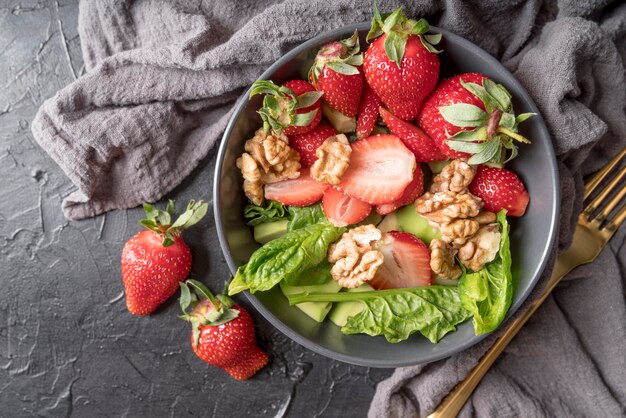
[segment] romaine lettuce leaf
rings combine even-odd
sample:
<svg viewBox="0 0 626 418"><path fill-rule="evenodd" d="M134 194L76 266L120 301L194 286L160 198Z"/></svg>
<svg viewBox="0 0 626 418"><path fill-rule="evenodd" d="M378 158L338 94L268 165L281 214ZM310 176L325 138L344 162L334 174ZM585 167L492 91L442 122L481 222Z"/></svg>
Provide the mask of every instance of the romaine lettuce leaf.
<svg viewBox="0 0 626 418"><path fill-rule="evenodd" d="M284 218L286 214L286 209L281 203L274 201L269 201L265 207L252 204L248 204L244 209L244 216L247 220L247 225L252 226L259 225L257 224L272 222L280 220Z"/></svg>
<svg viewBox="0 0 626 418"><path fill-rule="evenodd" d="M364 333L372 336L383 335L389 342L394 343L405 340L412 334L418 331L433 343L437 342L447 333L456 330L456 325L463 322L471 317L471 313L464 308L457 288L453 286L425 286L412 288L362 292L342 292L335 294L300 294L289 296L290 305L305 302L329 302L360 301L365 304L365 309L356 315L349 317L345 326L341 329L343 333L348 334Z"/></svg>
<svg viewBox="0 0 626 418"><path fill-rule="evenodd" d="M307 207L302 207L288 206L287 208L289 215L288 231L292 231L314 224L322 222L327 222L327 218L322 209L321 204L318 203Z"/></svg>
<svg viewBox="0 0 626 418"><path fill-rule="evenodd" d="M496 329L503 320L511 305L513 290L513 280L511 270L511 261L509 231L509 225L506 219L506 211L502 210L497 215L497 220L500 225L501 240L499 250L494 260L486 264L483 269L476 272L465 272L461 278L458 285L463 305L472 313L474 328L477 335L491 332Z"/></svg>
<svg viewBox="0 0 626 418"><path fill-rule="evenodd" d="M228 292L232 295L248 289L252 292L269 290L283 279L290 283L296 281L303 272L321 263L326 257L327 250L330 244L338 239L346 229L335 227L327 222L313 224L289 232L281 237L267 243L254 252L246 265L239 267L236 276L230 284Z"/></svg>

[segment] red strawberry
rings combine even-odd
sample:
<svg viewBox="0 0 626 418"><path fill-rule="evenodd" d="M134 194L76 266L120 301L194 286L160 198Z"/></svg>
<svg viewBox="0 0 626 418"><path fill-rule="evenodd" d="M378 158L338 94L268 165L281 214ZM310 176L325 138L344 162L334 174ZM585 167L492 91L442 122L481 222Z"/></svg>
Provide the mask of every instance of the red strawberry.
<svg viewBox="0 0 626 418"><path fill-rule="evenodd" d="M387 126L393 134L398 136L404 143L415 155L417 162L428 162L446 160L445 156L439 149L428 135L418 127L395 116L385 109L381 107L379 111L382 118Z"/></svg>
<svg viewBox="0 0 626 418"><path fill-rule="evenodd" d="M320 91L324 93L324 99L332 108L349 117L356 117L364 82L361 66L364 58L360 52L358 34L356 30L351 38L325 45L318 52L314 63L309 72L309 78L312 84Z"/></svg>
<svg viewBox="0 0 626 418"><path fill-rule="evenodd" d="M393 202L377 206L376 207L376 212L381 215L385 215L390 213L401 207L413 202L424 192L424 183L423 174L420 166L418 163L414 172L413 179L407 186L399 199Z"/></svg>
<svg viewBox="0 0 626 418"><path fill-rule="evenodd" d="M303 167L309 167L317 160L316 153L317 148L328 138L337 134L336 130L329 125L321 124L312 130L306 133L298 135L293 135L289 137L289 145L300 153L300 162Z"/></svg>
<svg viewBox="0 0 626 418"><path fill-rule="evenodd" d="M251 377L268 363L268 354L260 349L256 343L254 324L250 315L242 308L233 304L231 299L223 295L213 296L208 288L200 282L193 280L189 280L180 284L181 290L180 303L184 313L181 318L192 324L191 342L193 351L202 360L214 366L222 368L237 380L245 380ZM190 287L195 291L196 301L192 302ZM191 312L187 312L190 305L194 308Z"/></svg>
<svg viewBox="0 0 626 418"><path fill-rule="evenodd" d="M395 115L404 120L413 120L418 113L423 100L434 88L438 79L440 63L435 48L430 44L439 42L440 35L424 35L429 29L428 23L423 19L416 21L407 19L400 8L388 16L384 22L374 3L374 16L371 29L367 36L368 41L377 38L369 47L365 53L363 68L367 82L382 101Z"/></svg>
<svg viewBox="0 0 626 418"><path fill-rule="evenodd" d="M382 238L377 244L377 249L384 255L384 261L377 271L375 277L367 283L377 289L391 289L427 286L431 284L430 252L428 248L422 241L411 234L406 232L391 231L384 234Z"/></svg>
<svg viewBox="0 0 626 418"><path fill-rule="evenodd" d="M272 81L260 80L253 84L250 97L259 94L265 94L262 107L258 112L263 122L265 131L272 130L278 134L295 135L305 133L315 128L321 120L322 115L320 98L323 94L315 90L312 85L303 80L293 80L286 82L281 86L276 85Z"/></svg>
<svg viewBox="0 0 626 418"><path fill-rule="evenodd" d="M483 200L485 210L493 212L498 212L503 209L507 209L507 215L510 216L520 217L524 215L527 206L529 202L529 194L524 185L517 175L509 170L481 165L478 167L477 172L472 182L469 187L469 191L476 196Z"/></svg>
<svg viewBox="0 0 626 418"><path fill-rule="evenodd" d="M328 219L334 226L341 227L358 223L365 219L371 212L371 205L367 203L351 197L332 187L326 190L322 199L322 208Z"/></svg>
<svg viewBox="0 0 626 418"><path fill-rule="evenodd" d="M180 282L184 280L190 272L192 259L191 251L181 237L181 232L199 221L206 213L208 209L208 204L202 201L196 202L192 200L188 204L186 212L173 223L171 218L174 212L174 202L170 201L166 211L158 210L151 205L143 204L148 219L141 220L141 224L150 229L139 232L126 243L122 251L121 260L122 279L125 287L127 308L134 315L147 315L151 313L162 303L176 292Z"/></svg>
<svg viewBox="0 0 626 418"><path fill-rule="evenodd" d="M285 205L296 206L308 206L320 200L328 186L327 184L319 182L310 177L310 173L308 168L301 169L299 178L287 180L265 185L265 199L277 201Z"/></svg>
<svg viewBox="0 0 626 418"><path fill-rule="evenodd" d="M343 175L340 183L335 187L350 196L374 205L389 203L400 198L406 187L413 179L413 174L416 165L414 156L396 136L383 134L369 137L358 141L352 144L352 150L349 167Z"/></svg>
<svg viewBox="0 0 626 418"><path fill-rule="evenodd" d="M470 158L470 164L479 164L490 162L497 164L505 163L506 150L510 150L512 157L517 156L517 148L512 139L522 142L531 142L516 132L518 124L532 115L527 113L516 117L512 108L510 95L503 86L498 85L485 76L477 73L467 73L442 81L425 101L417 119L419 124L446 156L452 158Z"/></svg>
<svg viewBox="0 0 626 418"><path fill-rule="evenodd" d="M379 107L381 103L380 99L369 86L366 82L358 111L357 126L356 131L358 139L363 139L370 135L374 127L379 114Z"/></svg>

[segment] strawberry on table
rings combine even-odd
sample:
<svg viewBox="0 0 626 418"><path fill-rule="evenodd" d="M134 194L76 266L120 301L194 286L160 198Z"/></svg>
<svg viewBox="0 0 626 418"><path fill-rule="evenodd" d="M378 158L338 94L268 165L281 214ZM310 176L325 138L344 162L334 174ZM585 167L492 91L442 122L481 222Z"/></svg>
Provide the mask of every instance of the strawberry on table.
<svg viewBox="0 0 626 418"><path fill-rule="evenodd" d="M325 214L328 219L334 226L341 227L356 224L364 220L371 212L371 205L367 203L351 197L332 187L326 190L322 199L322 207Z"/></svg>
<svg viewBox="0 0 626 418"><path fill-rule="evenodd" d="M518 124L530 117L532 113L520 114L517 118L513 112L510 93L502 86L497 84L482 74L474 73L466 73L442 81L425 101L418 117L418 123L447 157L454 158L469 158L470 165L488 163L500 166L517 155L517 147L512 140L526 143L531 142L518 133Z"/></svg>
<svg viewBox="0 0 626 418"><path fill-rule="evenodd" d="M401 207L411 203L424 193L424 182L423 173L419 164L418 163L414 172L413 179L406 187L401 197L397 200L389 203L376 206L376 212L381 215L386 215Z"/></svg>
<svg viewBox="0 0 626 418"><path fill-rule="evenodd" d="M300 162L303 167L310 167L317 160L316 151L326 139L337 134L337 132L333 127L324 124L320 124L312 130L302 134L289 136L289 145L294 149L300 153Z"/></svg>
<svg viewBox="0 0 626 418"><path fill-rule="evenodd" d="M269 200L273 200L281 203L285 205L296 206L308 206L320 200L324 194L329 185L317 181L310 176L310 170L303 167L298 178L273 183L265 185L265 198Z"/></svg>
<svg viewBox="0 0 626 418"><path fill-rule="evenodd" d="M478 168L475 176L469 187L469 192L480 198L484 203L484 209L488 211L496 213L505 208L508 216L520 217L524 215L527 206L529 202L529 194L524 185L517 175L509 170L481 165Z"/></svg>
<svg viewBox="0 0 626 418"><path fill-rule="evenodd" d="M322 115L321 106L321 99L322 93L315 90L313 86L305 81L296 79L288 81L279 86L270 81L260 80L253 84L250 97L259 94L264 94L263 105L258 112L261 117L265 131L269 133L270 129L279 134L293 135L305 133L315 128L321 120Z"/></svg>
<svg viewBox="0 0 626 418"><path fill-rule="evenodd" d="M430 25L423 18L418 21L407 19L400 7L383 20L374 3L374 16L371 29L367 36L368 41L375 39L364 54L363 70L367 81L373 90L387 107L398 117L404 120L413 120L418 113L424 98L434 89L438 79L440 63L437 54L437 50L433 47L441 38L440 34L434 35L426 35Z"/></svg>
<svg viewBox="0 0 626 418"><path fill-rule="evenodd" d="M418 238L408 232L391 231L384 234L381 240L377 243L376 248L384 255L384 261L377 271L375 277L367 283L377 289L391 289L427 286L431 284L430 252L427 246Z"/></svg>
<svg viewBox="0 0 626 418"><path fill-rule="evenodd" d="M381 116L385 123L392 133L400 138L407 147L414 153L417 162L428 162L445 160L446 156L442 153L429 136L422 130L418 127L395 116L385 109L381 107L379 111Z"/></svg>
<svg viewBox="0 0 626 418"><path fill-rule="evenodd" d="M350 196L373 205L379 205L392 202L400 198L408 184L413 180L413 173L416 167L415 156L402 142L399 138L393 135L382 134L369 137L353 143L349 166L342 176L341 182L335 187Z"/></svg>
<svg viewBox="0 0 626 418"><path fill-rule="evenodd" d="M122 278L124 283L128 310L134 315L147 315L151 313L162 303L176 292L180 282L186 278L191 269L192 255L190 250L181 235L183 230L197 223L208 212L208 204L202 201L196 202L192 200L188 205L186 211L172 223L172 219L175 209L174 202L170 200L166 211L162 211L149 204L143 204L148 219L141 220L141 224L149 229L140 232L130 239L124 246L121 257Z"/></svg>
<svg viewBox="0 0 626 418"><path fill-rule="evenodd" d="M189 280L180 283L181 293L180 304L184 314L180 318L192 324L191 344L193 350L198 357L209 364L223 369L237 380L245 380L251 377L267 364L269 358L267 353L263 351L257 346L254 325L252 318L243 308L236 306L230 298L224 295L213 296L209 289L200 282L195 280Z"/></svg>
<svg viewBox="0 0 626 418"><path fill-rule="evenodd" d="M359 105L356 131L358 140L368 137L371 133L374 127L379 114L379 107L381 103L380 99L369 86L366 82L364 87L360 105Z"/></svg>
<svg viewBox="0 0 626 418"><path fill-rule="evenodd" d="M322 47L317 54L314 63L309 72L309 78L311 82L323 95L324 100L335 110L349 117L356 116L362 92L364 81L361 66L364 58L360 52L358 33L356 30L350 38L328 44Z"/></svg>

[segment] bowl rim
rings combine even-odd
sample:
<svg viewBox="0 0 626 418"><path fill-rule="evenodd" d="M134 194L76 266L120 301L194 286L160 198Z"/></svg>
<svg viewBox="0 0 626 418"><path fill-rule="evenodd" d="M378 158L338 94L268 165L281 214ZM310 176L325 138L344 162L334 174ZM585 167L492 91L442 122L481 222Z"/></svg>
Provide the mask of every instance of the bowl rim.
<svg viewBox="0 0 626 418"><path fill-rule="evenodd" d="M317 353L336 360L361 366L384 368L402 367L428 363L452 356L478 343L492 333L475 335L453 348L426 355L418 361L366 360L360 357L334 351L318 344L301 335L283 322L270 311L251 292L245 292L245 296L259 313L281 332L301 345ZM214 215L219 243L231 273L235 275L238 267L235 263L225 235L221 212L220 186L222 173L222 167L230 137L236 121L245 108L251 87L249 87L237 101L222 138L216 160L213 187L213 201ZM500 329L525 301L536 286L545 269L556 240L560 207L560 189L558 183L558 168L552 141L548 143L548 158L551 176L549 180L553 191L553 201L547 243L541 255L541 261L536 267L529 286L520 296L516 303L512 304L504 320L494 332ZM538 128L546 138L551 138L544 120L536 104L524 87L501 62L477 45L466 39L447 30L431 25L431 31L439 32L446 38L453 38L455 42L475 51L478 56L492 65L502 67L507 83L519 85L525 100L531 105L529 111L537 114ZM369 30L370 24L366 22L344 26L318 35L302 43L286 53L259 76L258 80L266 80L277 70L287 62L303 52L327 39L350 33L356 30Z"/></svg>

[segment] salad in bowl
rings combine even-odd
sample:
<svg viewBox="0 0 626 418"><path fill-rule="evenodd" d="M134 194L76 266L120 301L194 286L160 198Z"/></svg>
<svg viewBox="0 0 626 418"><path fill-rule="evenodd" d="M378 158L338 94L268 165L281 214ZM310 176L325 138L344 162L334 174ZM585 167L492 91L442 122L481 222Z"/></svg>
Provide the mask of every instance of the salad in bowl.
<svg viewBox="0 0 626 418"><path fill-rule="evenodd" d="M262 105L258 110L262 124L246 142L236 163L243 179L241 191L249 201L242 214L260 246L238 270L228 289L230 296L243 291L262 292L278 287L290 303L317 322L330 321L345 333L384 336L389 343L400 342L419 332L433 344L471 318L476 334L492 332L503 320L512 302L513 284L509 218L523 216L531 199L521 179L505 165L517 156L520 144L531 144L519 131L519 125L534 114L515 114L509 92L495 80L479 73L464 73L440 80L439 33L430 33L427 21L408 19L400 9L384 17L375 10L366 51L362 52L358 34L320 47L306 79L293 79L279 85L265 79L254 83L249 96L263 95Z"/></svg>

